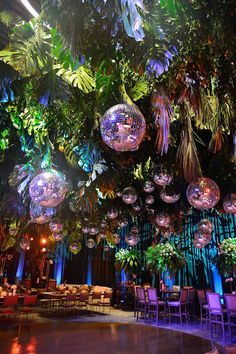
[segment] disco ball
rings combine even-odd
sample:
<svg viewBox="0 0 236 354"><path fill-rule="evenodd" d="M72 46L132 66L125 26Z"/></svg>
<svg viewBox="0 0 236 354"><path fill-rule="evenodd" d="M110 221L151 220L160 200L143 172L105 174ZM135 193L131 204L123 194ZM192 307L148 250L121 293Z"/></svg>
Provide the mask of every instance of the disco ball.
<svg viewBox="0 0 236 354"><path fill-rule="evenodd" d="M122 199L124 203L129 204L133 204L137 201L138 197L136 190L132 187L128 187L124 189L122 193Z"/></svg>
<svg viewBox="0 0 236 354"><path fill-rule="evenodd" d="M119 104L112 107L107 111L105 113L101 120L100 127L102 138L105 143L111 148L117 151L133 151L137 150L144 137L146 129L146 123L144 118L140 111L134 106L126 104Z"/></svg>
<svg viewBox="0 0 236 354"><path fill-rule="evenodd" d="M168 227L162 227L160 230L161 235L165 238L169 238L172 234L172 233L171 229L167 226Z"/></svg>
<svg viewBox="0 0 236 354"><path fill-rule="evenodd" d="M50 219L54 216L56 212L55 208L46 208L36 204L31 203L30 206L30 216L32 221L38 224L44 224L50 221Z"/></svg>
<svg viewBox="0 0 236 354"><path fill-rule="evenodd" d="M113 219L117 218L118 214L118 210L116 209L112 209L114 208L110 209L107 213L107 217L112 220Z"/></svg>
<svg viewBox="0 0 236 354"><path fill-rule="evenodd" d="M100 238L102 239L106 239L106 231L104 230L100 230L99 235Z"/></svg>
<svg viewBox="0 0 236 354"><path fill-rule="evenodd" d="M94 248L96 243L95 242L91 237L90 239L88 239L86 244L88 248L92 249L93 248Z"/></svg>
<svg viewBox="0 0 236 354"><path fill-rule="evenodd" d="M155 190L155 186L153 182L151 181L146 181L144 185L143 190L147 193L151 193Z"/></svg>
<svg viewBox="0 0 236 354"><path fill-rule="evenodd" d="M101 221L100 226L101 228L105 228L107 225L106 221L102 220L104 221Z"/></svg>
<svg viewBox="0 0 236 354"><path fill-rule="evenodd" d="M147 195L145 199L146 204L151 205L155 202L155 199L153 195Z"/></svg>
<svg viewBox="0 0 236 354"><path fill-rule="evenodd" d="M85 234L89 233L89 227L85 225L82 227L82 232Z"/></svg>
<svg viewBox="0 0 236 354"><path fill-rule="evenodd" d="M117 191L116 194L117 197L121 197L122 195L122 191Z"/></svg>
<svg viewBox="0 0 236 354"><path fill-rule="evenodd" d="M194 233L194 240L200 244L204 247L206 246L207 242L205 235L202 234L197 231Z"/></svg>
<svg viewBox="0 0 236 354"><path fill-rule="evenodd" d="M62 241L64 237L65 236L61 233L53 233L51 237L52 237L52 239L56 242Z"/></svg>
<svg viewBox="0 0 236 354"><path fill-rule="evenodd" d="M155 220L156 224L162 227L164 227L170 224L170 216L168 214L161 212L157 214Z"/></svg>
<svg viewBox="0 0 236 354"><path fill-rule="evenodd" d="M132 225L131 232L132 233L134 233L139 234L139 230L138 226L134 225L133 227Z"/></svg>
<svg viewBox="0 0 236 354"><path fill-rule="evenodd" d="M127 226L128 224L128 219L125 217L121 218L118 222L118 226L122 228Z"/></svg>
<svg viewBox="0 0 236 354"><path fill-rule="evenodd" d="M113 234L113 240L115 244L115 245L119 244L121 239L120 235L116 233L117 234Z"/></svg>
<svg viewBox="0 0 236 354"><path fill-rule="evenodd" d="M204 248L204 244L203 246L197 239L194 239L193 244L195 248L202 249Z"/></svg>
<svg viewBox="0 0 236 354"><path fill-rule="evenodd" d="M225 212L231 214L236 214L236 193L233 193L226 195L223 201L223 207Z"/></svg>
<svg viewBox="0 0 236 354"><path fill-rule="evenodd" d="M132 205L133 210L137 212L139 212L141 210L141 206L137 203L136 203Z"/></svg>
<svg viewBox="0 0 236 354"><path fill-rule="evenodd" d="M137 245L140 240L140 239L137 233L130 232L129 234L125 236L125 241L129 246L133 246Z"/></svg>
<svg viewBox="0 0 236 354"><path fill-rule="evenodd" d="M89 234L93 236L98 234L99 232L99 228L98 227L94 225L90 225L89 228Z"/></svg>
<svg viewBox="0 0 236 354"><path fill-rule="evenodd" d="M197 209L210 209L214 207L218 202L220 198L220 191L218 185L212 180L208 178L200 177L195 182L191 182L188 187L186 192L187 198L190 204Z"/></svg>
<svg viewBox="0 0 236 354"><path fill-rule="evenodd" d="M207 219L203 219L203 221L202 219L198 225L198 229L199 233L204 234L211 234L211 233L213 230L213 226L211 221Z"/></svg>
<svg viewBox="0 0 236 354"><path fill-rule="evenodd" d="M69 246L69 249L73 252L74 252L78 251L79 247L77 243L75 241L73 244L72 242Z"/></svg>
<svg viewBox="0 0 236 354"><path fill-rule="evenodd" d="M108 252L110 249L111 248L107 245L105 245L104 248L104 252Z"/></svg>
<svg viewBox="0 0 236 354"><path fill-rule="evenodd" d="M66 196L68 190L68 186L65 179L65 176L59 172L52 169L47 171L42 172L32 179L29 186L29 193L31 198L34 203L46 207L55 207L62 203Z"/></svg>
<svg viewBox="0 0 236 354"><path fill-rule="evenodd" d="M169 203L174 203L178 201L180 197L180 193L176 192L172 186L166 186L160 193L160 197L164 202Z"/></svg>
<svg viewBox="0 0 236 354"><path fill-rule="evenodd" d="M63 227L61 223L60 223L58 219L54 219L49 222L49 227L52 233L57 233L61 232Z"/></svg>
<svg viewBox="0 0 236 354"><path fill-rule="evenodd" d="M29 240L25 238L21 238L20 242L19 243L20 247L24 250L25 250L29 249L30 245L30 241Z"/></svg>
<svg viewBox="0 0 236 354"><path fill-rule="evenodd" d="M164 167L161 165L159 165L155 167L153 171L153 179L156 184L162 186L168 185L172 182L173 178L173 173L169 171Z"/></svg>

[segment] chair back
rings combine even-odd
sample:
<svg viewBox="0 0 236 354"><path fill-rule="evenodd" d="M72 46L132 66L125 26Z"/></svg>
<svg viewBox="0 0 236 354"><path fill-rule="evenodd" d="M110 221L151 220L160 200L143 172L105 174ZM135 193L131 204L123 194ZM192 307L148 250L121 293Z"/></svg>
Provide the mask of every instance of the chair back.
<svg viewBox="0 0 236 354"><path fill-rule="evenodd" d="M187 302L188 294L188 289L182 289L180 295L180 301L183 305L184 304Z"/></svg>
<svg viewBox="0 0 236 354"><path fill-rule="evenodd" d="M53 289L53 291L56 287L56 280L54 279L50 279L48 282L48 288Z"/></svg>
<svg viewBox="0 0 236 354"><path fill-rule="evenodd" d="M145 296L145 292L144 288L140 287L137 287L136 292L137 290L137 299L140 300L144 300L144 301L146 300Z"/></svg>
<svg viewBox="0 0 236 354"><path fill-rule="evenodd" d="M75 301L76 299L76 294L67 294L66 299L66 301Z"/></svg>
<svg viewBox="0 0 236 354"><path fill-rule="evenodd" d="M148 302L155 302L157 303L158 301L156 288L148 288L147 290Z"/></svg>
<svg viewBox="0 0 236 354"><path fill-rule="evenodd" d="M18 295L10 296L8 295L4 297L3 303L3 307L12 307L17 306L18 302Z"/></svg>
<svg viewBox="0 0 236 354"><path fill-rule="evenodd" d="M81 301L85 301L89 300L89 292L87 291L81 291L81 292L79 296L79 300Z"/></svg>
<svg viewBox="0 0 236 354"><path fill-rule="evenodd" d="M172 287L172 291L180 292L181 288L179 285L173 285Z"/></svg>
<svg viewBox="0 0 236 354"><path fill-rule="evenodd" d="M35 306L37 303L37 295L25 295L24 297L23 306Z"/></svg>
<svg viewBox="0 0 236 354"><path fill-rule="evenodd" d="M111 291L105 291L104 294L104 299L111 299L112 297L113 292Z"/></svg>
<svg viewBox="0 0 236 354"><path fill-rule="evenodd" d="M143 286L145 291L146 290L149 289L151 287L149 283L145 283Z"/></svg>
<svg viewBox="0 0 236 354"><path fill-rule="evenodd" d="M31 279L25 279L25 288L27 289L31 289Z"/></svg>
<svg viewBox="0 0 236 354"><path fill-rule="evenodd" d="M226 307L228 313L236 313L236 296L231 294L225 294L224 296Z"/></svg>
<svg viewBox="0 0 236 354"><path fill-rule="evenodd" d="M189 303L193 303L195 299L195 289L193 288L189 288L187 289L188 291L188 301Z"/></svg>
<svg viewBox="0 0 236 354"><path fill-rule="evenodd" d="M134 285L134 294L136 299L137 297L137 288L138 288L142 287L138 285Z"/></svg>
<svg viewBox="0 0 236 354"><path fill-rule="evenodd" d="M92 295L92 299L97 299L95 300L100 299L101 299L102 293L103 292L93 292Z"/></svg>
<svg viewBox="0 0 236 354"><path fill-rule="evenodd" d="M203 305L205 305L207 302L205 291L202 289L201 290L197 290L198 301L199 301L200 306Z"/></svg>
<svg viewBox="0 0 236 354"><path fill-rule="evenodd" d="M220 295L218 293L208 292L207 293L207 300L210 313L211 312L223 313L222 312L222 308L220 300Z"/></svg>

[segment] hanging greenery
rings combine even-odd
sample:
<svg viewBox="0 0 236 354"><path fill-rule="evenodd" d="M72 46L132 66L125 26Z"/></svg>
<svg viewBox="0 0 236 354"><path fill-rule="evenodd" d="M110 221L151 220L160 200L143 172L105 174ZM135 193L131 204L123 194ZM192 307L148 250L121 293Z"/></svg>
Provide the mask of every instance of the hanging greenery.
<svg viewBox="0 0 236 354"><path fill-rule="evenodd" d="M121 272L123 269L125 273L133 274L137 274L140 269L141 263L140 253L135 250L122 249L116 253L115 258L115 267L117 271Z"/></svg>
<svg viewBox="0 0 236 354"><path fill-rule="evenodd" d="M217 268L220 274L227 277L228 276L232 276L234 270L236 266L236 238L229 238L222 241L218 248L218 254L212 258L212 262Z"/></svg>

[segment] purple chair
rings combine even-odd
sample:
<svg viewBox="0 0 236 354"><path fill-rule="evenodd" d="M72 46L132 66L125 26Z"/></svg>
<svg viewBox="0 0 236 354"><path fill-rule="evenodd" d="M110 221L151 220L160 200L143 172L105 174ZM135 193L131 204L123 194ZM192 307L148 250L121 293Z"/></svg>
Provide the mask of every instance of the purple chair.
<svg viewBox="0 0 236 354"><path fill-rule="evenodd" d="M180 299L181 300L177 301L168 302L169 318L169 323L171 319L171 317L179 317L181 325L183 325L183 317L185 317L186 323L190 322L188 320L187 303L188 291L187 289L182 289L180 295Z"/></svg>
<svg viewBox="0 0 236 354"><path fill-rule="evenodd" d="M165 307L165 303L164 301L160 301L158 300L156 288L147 288L147 297L148 301L147 305L148 319L148 323L150 323L150 320L151 314L154 314L156 319L156 324L158 323L159 315L164 315L166 314Z"/></svg>
<svg viewBox="0 0 236 354"><path fill-rule="evenodd" d="M225 294L224 296L227 313L228 316L229 328L230 341L232 342L232 328L235 327L236 329L236 295L230 294Z"/></svg>
<svg viewBox="0 0 236 354"><path fill-rule="evenodd" d="M209 311L209 317L210 329L211 339L213 339L213 326L220 326L222 331L223 341L225 341L225 326L229 326L229 324L227 321L227 314L226 310L223 310L220 300L220 295L217 293L213 293L209 292L205 295L207 295L207 299Z"/></svg>
<svg viewBox="0 0 236 354"><path fill-rule="evenodd" d="M204 322L205 322L207 327L208 327L209 319L209 309L207 303L206 295L204 290L202 288L201 290L197 290L197 294L200 307L200 312L201 330L203 327Z"/></svg>
<svg viewBox="0 0 236 354"><path fill-rule="evenodd" d="M139 314L143 313L144 315L144 319L146 323L147 304L146 299L145 292L144 288L140 287L137 287L136 290L137 297L136 304L136 319L138 322Z"/></svg>

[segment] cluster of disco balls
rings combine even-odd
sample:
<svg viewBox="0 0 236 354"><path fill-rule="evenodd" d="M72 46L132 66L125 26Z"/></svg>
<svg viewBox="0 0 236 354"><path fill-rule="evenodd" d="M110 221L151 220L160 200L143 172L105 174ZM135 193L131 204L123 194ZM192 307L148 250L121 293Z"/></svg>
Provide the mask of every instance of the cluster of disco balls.
<svg viewBox="0 0 236 354"><path fill-rule="evenodd" d="M218 185L212 180L208 178L203 177L199 177L196 181L190 183L187 189L186 195L189 202L194 208L201 210L211 209L212 208L219 202L220 198L220 191Z"/></svg>
<svg viewBox="0 0 236 354"><path fill-rule="evenodd" d="M198 225L198 229L194 234L194 238L193 243L196 248L201 249L205 247L211 240L212 232L213 230L213 226L211 221L207 219L202 219Z"/></svg>
<svg viewBox="0 0 236 354"><path fill-rule="evenodd" d="M139 235L139 228L137 226L133 226L131 229L131 230L125 237L125 241L127 245L132 246L136 246L140 240Z"/></svg>
<svg viewBox="0 0 236 354"><path fill-rule="evenodd" d="M63 227L60 221L56 218L54 219L52 219L49 223L49 227L52 233L51 239L52 238L55 242L62 241L64 237L64 236L62 232Z"/></svg>

